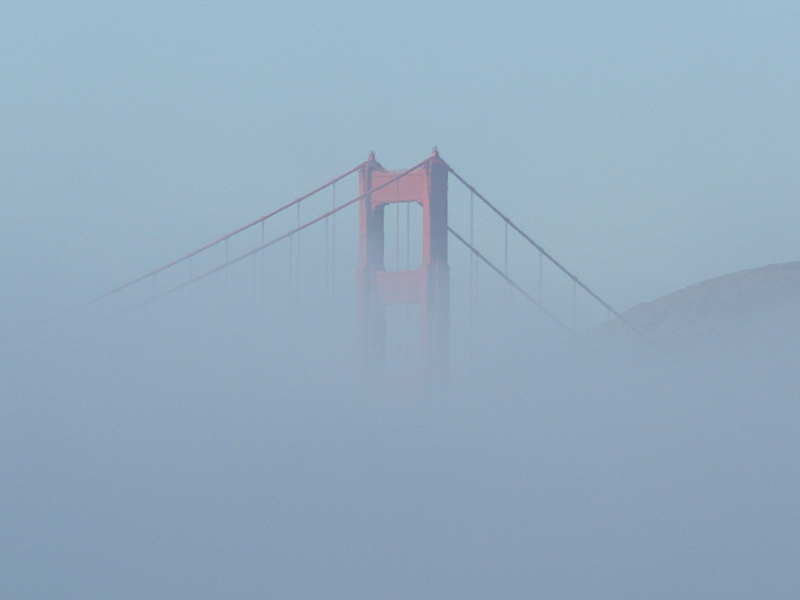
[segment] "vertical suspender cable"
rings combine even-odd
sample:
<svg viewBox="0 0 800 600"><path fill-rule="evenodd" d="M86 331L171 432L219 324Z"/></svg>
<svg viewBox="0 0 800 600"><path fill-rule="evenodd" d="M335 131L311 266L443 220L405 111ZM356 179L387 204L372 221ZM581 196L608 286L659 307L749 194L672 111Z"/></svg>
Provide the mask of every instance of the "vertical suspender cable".
<svg viewBox="0 0 800 600"><path fill-rule="evenodd" d="M543 256L541 252L539 252L539 269L538 294L539 298L538 299L540 304L542 304L543 289Z"/></svg>
<svg viewBox="0 0 800 600"><path fill-rule="evenodd" d="M157 290L157 278L158 274L154 274L151 279L152 280L153 288L153 289L154 294ZM152 315L153 308L150 308L149 311L145 307L144 314L147 316L148 312Z"/></svg>
<svg viewBox="0 0 800 600"><path fill-rule="evenodd" d="M328 254L329 244L329 220L325 218L325 231L324 254L324 299L327 305L329 293L329 258Z"/></svg>
<svg viewBox="0 0 800 600"><path fill-rule="evenodd" d="M225 239L225 263L229 262L229 239ZM228 276L228 271L229 270L225 269L225 292L227 296L228 279L229 275Z"/></svg>
<svg viewBox="0 0 800 600"><path fill-rule="evenodd" d="M480 298L479 294L480 290L480 279L479 274L480 266L480 262L476 260L475 262L474 275L474 308L475 312L476 330L478 325L477 321L480 314Z"/></svg>
<svg viewBox="0 0 800 600"><path fill-rule="evenodd" d="M260 276L260 291L261 309L263 310L265 298L265 252L260 252L261 273ZM265 242L265 229L264 220L261 223L261 245L263 246Z"/></svg>
<svg viewBox="0 0 800 600"><path fill-rule="evenodd" d="M573 328L577 330L577 285L573 280Z"/></svg>
<svg viewBox="0 0 800 600"><path fill-rule="evenodd" d="M253 266L252 275L252 301L254 310L258 305L258 283L259 261L258 255L254 253L252 265Z"/></svg>
<svg viewBox="0 0 800 600"><path fill-rule="evenodd" d="M296 236L297 237L296 258L297 267L296 290L296 295L299 302L300 290L301 266L300 236L300 232L298 232ZM299 227L301 223L301 203L298 202L296 211L297 215L297 227Z"/></svg>
<svg viewBox="0 0 800 600"><path fill-rule="evenodd" d="M504 274L508 277L509 257L509 230L508 223L505 223L504 230ZM506 309L506 317L509 317L509 305L511 290L510 285L506 281L506 291L505 295Z"/></svg>
<svg viewBox="0 0 800 600"><path fill-rule="evenodd" d="M406 326L401 332L400 321L401 310L405 317L407 306L397 307L397 311L393 313L395 318L393 325L395 329L394 336L394 347L395 355L392 359L398 363L398 374L403 373L406 369L407 354L405 351L407 347L406 341L408 334L408 330ZM398 180L395 184L396 195L395 210L396 225L395 230L395 270L401 271L400 254L400 181Z"/></svg>
<svg viewBox="0 0 800 600"><path fill-rule="evenodd" d="M470 366L474 365L474 360L476 320L476 258L474 254L470 252L470 269L469 292L469 330L470 334L469 347L469 354ZM474 193L470 190L470 245L474 248Z"/></svg>
<svg viewBox="0 0 800 600"><path fill-rule="evenodd" d="M331 260L331 287L332 305L335 305L336 293L336 213L334 212L331 217L332 221L332 237ZM335 210L337 205L336 198L336 184L334 183L332 187L332 210Z"/></svg>
<svg viewBox="0 0 800 600"><path fill-rule="evenodd" d="M407 356L405 352L406 346L407 328L402 327L405 317L407 306L397 306L394 315L394 338L395 354L394 359L398 364L398 373L405 373L406 368L405 363ZM395 202L395 259L394 268L397 272L402 270L400 255L401 219L400 202ZM396 192L396 200L399 200L400 194L399 181L395 184Z"/></svg>
<svg viewBox="0 0 800 600"><path fill-rule="evenodd" d="M411 304L406 304L404 308L405 324L405 353L407 365L407 371L411 371L413 367L411 357L411 330L410 326ZM405 269L410 270L410 202L406 202L406 246Z"/></svg>
<svg viewBox="0 0 800 600"><path fill-rule="evenodd" d="M289 239L288 249L289 253L288 262L288 272L289 270L287 297L289 305L289 312L290 322L293 322L294 318L294 303L293 299L294 279L294 236L290 236Z"/></svg>
<svg viewBox="0 0 800 600"><path fill-rule="evenodd" d="M508 274L509 250L509 233L508 224L505 224L504 229L504 272L507 276Z"/></svg>
<svg viewBox="0 0 800 600"><path fill-rule="evenodd" d="M406 261L405 266L406 270L410 270L410 207L411 203L406 201Z"/></svg>
<svg viewBox="0 0 800 600"><path fill-rule="evenodd" d="M400 257L400 203L396 203L396 256L395 269L399 271L401 270Z"/></svg>
<svg viewBox="0 0 800 600"><path fill-rule="evenodd" d="M470 244L474 247L475 243L474 238L474 193L470 190ZM470 294L472 295L474 291L474 275L475 259L474 254L470 254Z"/></svg>
<svg viewBox="0 0 800 600"><path fill-rule="evenodd" d="M191 257L188 261L189 277L190 280L192 277L192 262ZM192 298L191 289L188 293L190 304Z"/></svg>

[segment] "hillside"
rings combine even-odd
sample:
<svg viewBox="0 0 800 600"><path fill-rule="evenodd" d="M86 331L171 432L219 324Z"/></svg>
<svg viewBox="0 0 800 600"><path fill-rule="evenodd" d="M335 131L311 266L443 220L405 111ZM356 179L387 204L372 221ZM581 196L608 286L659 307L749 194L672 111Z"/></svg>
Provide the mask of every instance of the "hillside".
<svg viewBox="0 0 800 600"><path fill-rule="evenodd" d="M746 270L710 279L669 294L651 302L639 304L624 313L624 317L657 344L670 346L693 342L717 341L726 339L757 340L800 338L800 262L791 262ZM616 332L624 329L621 323L613 322L602 329L606 332Z"/></svg>

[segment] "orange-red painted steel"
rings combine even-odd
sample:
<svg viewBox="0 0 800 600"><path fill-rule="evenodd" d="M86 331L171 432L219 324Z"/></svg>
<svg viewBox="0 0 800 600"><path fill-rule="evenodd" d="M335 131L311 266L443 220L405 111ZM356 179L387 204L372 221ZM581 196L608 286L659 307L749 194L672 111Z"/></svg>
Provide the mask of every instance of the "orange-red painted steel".
<svg viewBox="0 0 800 600"><path fill-rule="evenodd" d="M398 177L401 172L385 170L372 155L360 170L360 260L358 272L358 303L362 360L368 374L380 375L386 364L386 307L393 304L417 304L420 309L420 340L419 355L420 375L425 379L445 379L448 371L449 337L449 301L448 227L447 186L449 168L434 149L434 154L417 169ZM386 271L384 257L384 209L388 204L416 202L422 206L422 261L419 267L411 270Z"/></svg>

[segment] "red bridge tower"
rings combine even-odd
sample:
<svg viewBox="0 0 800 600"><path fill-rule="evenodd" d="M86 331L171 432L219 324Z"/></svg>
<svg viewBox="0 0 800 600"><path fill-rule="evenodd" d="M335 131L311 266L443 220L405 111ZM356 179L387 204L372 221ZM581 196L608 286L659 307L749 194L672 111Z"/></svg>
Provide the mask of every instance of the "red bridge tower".
<svg viewBox="0 0 800 600"><path fill-rule="evenodd" d="M360 203L360 259L358 275L358 299L362 360L368 374L382 374L386 361L386 307L393 304L415 304L419 306L420 336L419 358L420 374L424 379L445 379L448 372L449 332L448 208L447 204L448 168L435 149L432 155L422 166L372 193L368 193L398 177L403 171L387 171L376 161L373 153L360 171L360 192L363 197ZM418 268L410 270L386 271L384 259L384 209L388 204L416 202L422 206L422 262Z"/></svg>

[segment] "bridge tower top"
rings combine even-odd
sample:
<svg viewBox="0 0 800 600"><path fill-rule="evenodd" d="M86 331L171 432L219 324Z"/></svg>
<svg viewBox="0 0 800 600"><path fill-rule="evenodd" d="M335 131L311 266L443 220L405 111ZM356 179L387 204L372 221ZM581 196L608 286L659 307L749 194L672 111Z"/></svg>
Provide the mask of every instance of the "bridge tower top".
<svg viewBox="0 0 800 600"><path fill-rule="evenodd" d="M395 304L416 304L419 308L419 357L420 375L425 379L441 379L447 377L449 346L448 206L447 202L448 168L435 148L432 156L414 172L388 171L379 164L372 152L360 172L360 231L358 281L358 300L362 361L367 374L379 374L384 370L386 362L386 307ZM386 267L384 251L384 221L385 207L391 204L417 202L422 208L422 263L415 269L388 271Z"/></svg>

